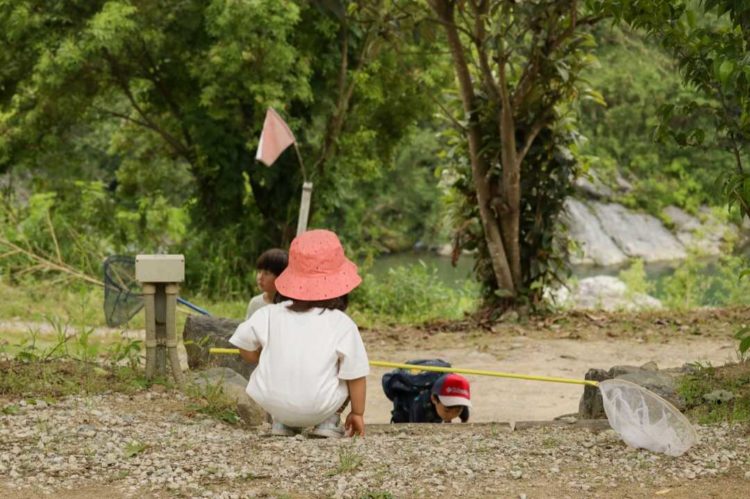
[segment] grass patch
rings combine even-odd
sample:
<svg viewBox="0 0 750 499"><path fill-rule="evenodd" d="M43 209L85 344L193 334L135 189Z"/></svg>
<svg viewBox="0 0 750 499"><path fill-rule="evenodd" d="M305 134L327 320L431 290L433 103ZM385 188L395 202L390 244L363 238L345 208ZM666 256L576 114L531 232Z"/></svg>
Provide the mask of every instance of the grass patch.
<svg viewBox="0 0 750 499"><path fill-rule="evenodd" d="M54 359L46 361L24 362L13 360L0 360L0 370L3 374L0 378L0 395L12 398L47 398L54 399L83 393L94 394L112 391L133 393L143 389L149 385L142 373L129 367L116 367L112 369L105 369L96 364L72 359Z"/></svg>
<svg viewBox="0 0 750 499"><path fill-rule="evenodd" d="M366 327L372 327L382 324L400 324L405 325L420 324L437 320L457 320L474 311L479 301L479 284L467 279L463 287L449 286L440 279L435 268L423 263L420 265L392 267L385 275L364 274L362 285L353 291L350 310L353 318L359 324Z"/></svg>
<svg viewBox="0 0 750 499"><path fill-rule="evenodd" d="M365 274L363 285L353 292L349 311L357 323L367 327L391 324L420 324L431 321L461 319L476 308L479 298L479 285L468 279L462 287L449 286L439 278L434 267L424 264L391 269L384 275ZM94 329L107 327L104 311L104 292L100 287L83 283L74 283L68 286L57 286L44 279L29 279L18 285L10 285L0 279L0 316L6 319L0 323L0 331L7 344L17 343L28 328L41 324L45 325L39 336L39 342L44 345L52 343L54 339L47 324L52 316L61 323ZM240 319L244 318L248 299L212 301L201 295L190 295L186 291L182 297L210 312L213 316ZM126 323L118 326L124 330L144 330L144 312L140 311ZM188 315L197 313L179 304L176 316L176 330L181 333ZM106 347L118 338L98 330L92 341Z"/></svg>
<svg viewBox="0 0 750 499"><path fill-rule="evenodd" d="M678 392L686 402L688 417L703 424L707 424L725 421L750 421L750 363L743 362L716 367L710 365L698 366L695 372L683 377L678 388ZM720 393L731 394L731 398L711 396Z"/></svg>
<svg viewBox="0 0 750 499"><path fill-rule="evenodd" d="M351 472L357 470L362 465L363 457L349 448L341 448L339 451L339 463L335 470L329 471L329 476Z"/></svg>
<svg viewBox="0 0 750 499"><path fill-rule="evenodd" d="M19 406L12 404L5 406L0 409L0 413L4 415L13 415L17 414L20 410Z"/></svg>
<svg viewBox="0 0 750 499"><path fill-rule="evenodd" d="M11 286L4 282L0 283L0 316L6 320L30 322L46 322L48 317L57 317L64 322L72 322L94 326L105 326L103 307L103 289L93 285L79 284L61 286L42 280L24 281L23 286ZM142 328L143 319L140 322Z"/></svg>
<svg viewBox="0 0 750 499"><path fill-rule="evenodd" d="M196 384L188 385L186 389L187 393L192 400L188 407L188 411L204 414L216 419L232 425L236 425L240 423L241 419L237 411L237 403L230 397L225 394L220 383L213 384L208 383L200 385Z"/></svg>
<svg viewBox="0 0 750 499"><path fill-rule="evenodd" d="M141 453L147 449L149 445L145 443L136 441L131 441L124 447L123 453L126 458L130 458L135 456Z"/></svg>
<svg viewBox="0 0 750 499"><path fill-rule="evenodd" d="M22 286L12 286L0 280L0 316L6 321L18 321L26 323L45 323L53 316L63 323L80 324L95 328L107 326L104 311L104 290L100 287L81 283L70 286L55 286L44 280L32 280L24 282ZM240 319L244 318L247 305L247 300L211 301L202 296L182 296L192 303L206 309L214 316ZM128 329L144 329L145 314L141 310L127 323L120 327ZM188 315L196 313L179 304L176 313L177 330L181 332ZM17 329L6 323L0 331Z"/></svg>

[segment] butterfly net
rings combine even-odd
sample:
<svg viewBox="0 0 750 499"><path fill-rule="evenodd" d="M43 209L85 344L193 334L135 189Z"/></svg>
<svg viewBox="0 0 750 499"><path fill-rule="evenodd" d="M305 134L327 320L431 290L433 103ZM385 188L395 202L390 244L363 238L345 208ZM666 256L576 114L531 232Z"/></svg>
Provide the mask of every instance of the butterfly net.
<svg viewBox="0 0 750 499"><path fill-rule="evenodd" d="M654 393L634 383L619 379L612 379L599 382L598 386L601 392L605 411L611 427L617 432L624 442L633 447L642 448L672 456L679 456L692 447L697 441L697 434L688 419L671 404Z"/></svg>
<svg viewBox="0 0 750 499"><path fill-rule="evenodd" d="M119 255L114 255L106 258L103 266L104 270L104 309L107 326L114 327L126 323L143 308L144 302L141 293L141 285L135 278L135 258L131 256Z"/></svg>

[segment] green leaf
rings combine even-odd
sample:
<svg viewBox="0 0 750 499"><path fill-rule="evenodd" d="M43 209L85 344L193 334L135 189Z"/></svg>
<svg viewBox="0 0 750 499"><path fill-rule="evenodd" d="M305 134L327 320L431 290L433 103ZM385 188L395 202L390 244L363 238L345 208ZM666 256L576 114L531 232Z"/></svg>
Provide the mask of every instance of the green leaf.
<svg viewBox="0 0 750 499"><path fill-rule="evenodd" d="M585 98L586 98L600 105L604 106L608 105L602 93L596 90L592 89L587 89L585 93Z"/></svg>
<svg viewBox="0 0 750 499"><path fill-rule="evenodd" d="M689 9L685 12L688 25L691 29L694 29L696 25L696 12L691 9Z"/></svg>
<svg viewBox="0 0 750 499"><path fill-rule="evenodd" d="M722 84L726 85L728 81L734 70L735 66L734 62L730 60L724 60L719 66L718 77Z"/></svg>
<svg viewBox="0 0 750 499"><path fill-rule="evenodd" d="M19 413L20 411L19 407L16 405L11 405L4 406L0 412L1 413L5 415L14 415Z"/></svg>
<svg viewBox="0 0 750 499"><path fill-rule="evenodd" d="M748 337L743 338L740 342L738 349L743 356L749 349L750 351L750 336L746 336Z"/></svg>

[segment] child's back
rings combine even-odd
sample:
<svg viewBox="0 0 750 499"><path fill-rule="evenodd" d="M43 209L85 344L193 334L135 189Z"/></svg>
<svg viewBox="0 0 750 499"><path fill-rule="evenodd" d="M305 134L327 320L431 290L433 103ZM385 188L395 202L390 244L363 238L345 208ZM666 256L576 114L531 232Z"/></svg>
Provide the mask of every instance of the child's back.
<svg viewBox="0 0 750 499"><path fill-rule="evenodd" d="M369 369L368 360L356 325L343 311L317 308L301 312L291 311L289 301L259 309L250 319L239 326L233 343L242 348L252 351L262 346L263 352L248 386L248 394L277 419L288 426L303 427L316 424L333 413L344 404L348 396L346 380L366 376ZM246 343L240 341L249 336L254 339Z"/></svg>
<svg viewBox="0 0 750 499"><path fill-rule="evenodd" d="M327 437L342 436L344 432L340 425L340 416L348 400L352 406L344 425L350 435L364 435L364 417L366 390L366 377L370 370L367 355L357 326L345 313L349 292L361 283L356 264L347 259L337 235L329 231L314 230L302 234L293 241L290 249L288 266L275 281L276 288L288 301L262 308L240 325L229 341L239 347L243 359L258 364L251 377L246 392L273 417L272 434L288 436L298 433L305 427L314 425L311 435Z"/></svg>

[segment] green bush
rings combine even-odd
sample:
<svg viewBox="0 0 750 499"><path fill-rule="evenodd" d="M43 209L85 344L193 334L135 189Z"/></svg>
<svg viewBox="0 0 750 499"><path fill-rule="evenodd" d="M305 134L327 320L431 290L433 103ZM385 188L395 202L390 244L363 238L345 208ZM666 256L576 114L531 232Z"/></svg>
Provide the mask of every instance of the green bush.
<svg viewBox="0 0 750 499"><path fill-rule="evenodd" d="M381 277L373 274L365 274L362 285L352 294L352 313L357 321L364 325L376 323L401 324L412 324L441 319L459 319L472 310L478 300L479 288L478 284L468 280L462 285L451 287L443 282L438 276L435 268L427 265L420 260L420 265L394 267L388 270L387 274Z"/></svg>
<svg viewBox="0 0 750 499"><path fill-rule="evenodd" d="M724 255L716 261L704 258L696 253L690 253L687 259L677 268L673 274L665 279L662 286L661 299L667 307L682 310L686 310L702 306L733 306L750 304L750 280L740 278L747 265L743 257L735 255Z"/></svg>
<svg viewBox="0 0 750 499"><path fill-rule="evenodd" d="M630 265L627 269L623 270L619 273L619 277L626 285L628 290L628 294L633 295L639 293L649 294L653 287L653 283L648 282L643 260L639 258L631 261Z"/></svg>

